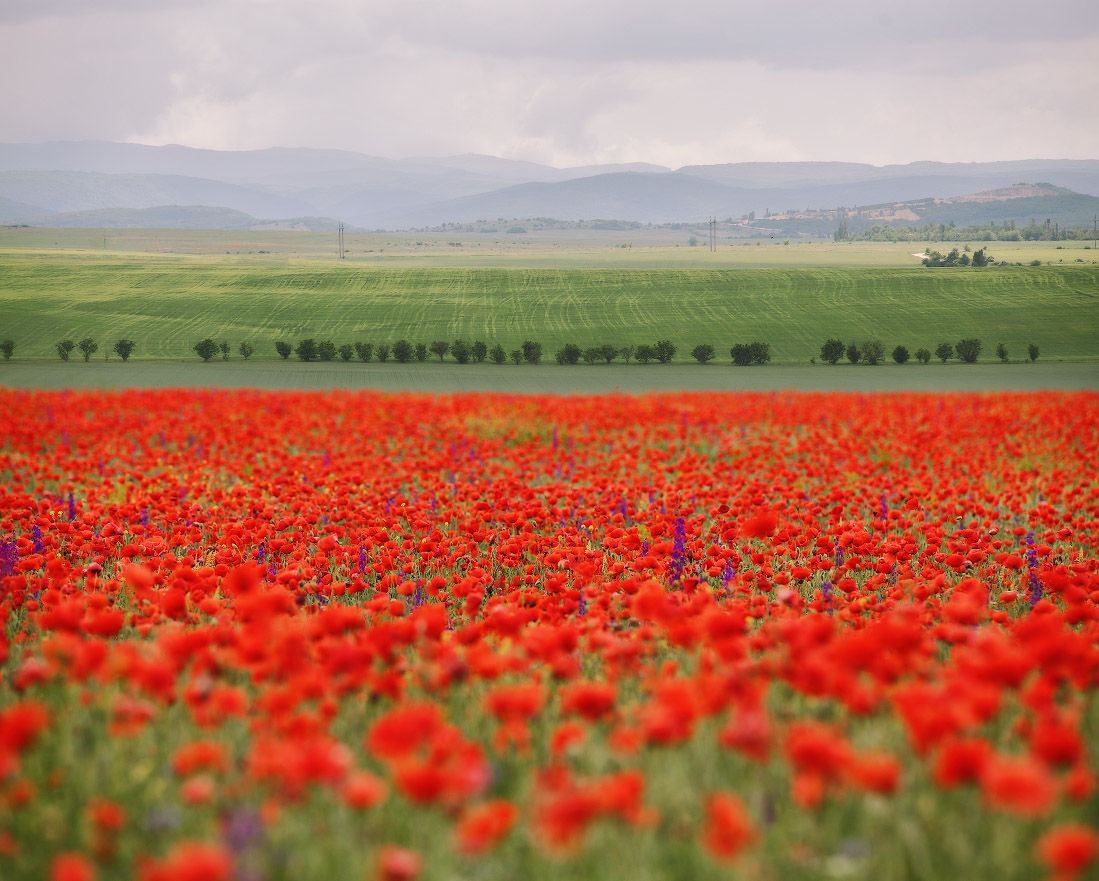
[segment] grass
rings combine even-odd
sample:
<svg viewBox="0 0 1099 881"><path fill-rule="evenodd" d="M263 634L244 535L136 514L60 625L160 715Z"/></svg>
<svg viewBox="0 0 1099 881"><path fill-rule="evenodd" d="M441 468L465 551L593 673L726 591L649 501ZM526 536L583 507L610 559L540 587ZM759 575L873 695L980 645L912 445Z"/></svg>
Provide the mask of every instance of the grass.
<svg viewBox="0 0 1099 881"><path fill-rule="evenodd" d="M718 266L578 268L551 264L514 268L372 266L351 261L0 249L0 337L15 339L17 359L56 360L54 345L58 339L90 336L100 342L98 357L120 336L138 341L134 359L194 359L193 344L204 336L256 345L257 358L275 359L274 341L313 337L337 342L478 338L514 349L526 338L541 341L548 361L564 342L626 344L669 338L679 346L679 360L689 361L693 345L710 341L724 361L733 342L770 341L775 363L807 363L830 335L852 340L882 339L888 352L899 343L913 350L974 335L985 341L984 359L992 359L996 344L1004 341L1013 357L1023 358L1028 343L1038 343L1044 359L1091 359L1099 357L1099 268L1089 265L1003 267L984 270L872 266Z"/></svg>
<svg viewBox="0 0 1099 881"><path fill-rule="evenodd" d="M593 394L691 390L696 391L747 390L976 392L1099 389L1099 360L1070 362L948 364L859 366L797 365L735 368L728 364L606 365L572 367L495 365L413 364L314 363L237 360L226 363L149 361L122 365L120 361L64 364L59 361L0 364L0 384L12 388L165 388L356 389L443 394L478 391L520 394Z"/></svg>

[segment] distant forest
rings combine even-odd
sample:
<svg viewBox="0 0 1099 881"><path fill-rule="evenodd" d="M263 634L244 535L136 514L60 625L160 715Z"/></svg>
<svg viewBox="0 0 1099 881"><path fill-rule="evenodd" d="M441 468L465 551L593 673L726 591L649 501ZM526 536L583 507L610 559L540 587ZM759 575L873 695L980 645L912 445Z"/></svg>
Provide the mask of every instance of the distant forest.
<svg viewBox="0 0 1099 881"><path fill-rule="evenodd" d="M1055 222L1039 224L1033 217L1026 226L1018 227L1013 219L998 225L995 221L984 224L957 226L953 223L931 222L917 226L906 226L878 224L856 233L847 232L846 225L841 223L834 235L835 241L848 241L931 242L937 241L952 242L981 241L1050 241L1091 239L1096 234L1092 226L1062 226Z"/></svg>

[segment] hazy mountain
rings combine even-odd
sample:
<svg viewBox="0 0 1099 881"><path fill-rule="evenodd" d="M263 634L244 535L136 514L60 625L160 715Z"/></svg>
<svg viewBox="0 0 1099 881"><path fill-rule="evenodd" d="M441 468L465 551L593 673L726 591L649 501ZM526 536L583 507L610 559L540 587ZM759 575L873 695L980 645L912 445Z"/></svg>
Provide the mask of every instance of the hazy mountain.
<svg viewBox="0 0 1099 881"><path fill-rule="evenodd" d="M881 167L844 162L746 163L684 167L676 171L644 163L560 168L484 155L388 159L347 151L277 148L249 151L200 150L176 145L159 147L91 141L0 145L0 221L42 223L41 215L113 209L145 209L163 206L209 206L241 212L253 218L331 217L366 228L408 228L504 217L602 218L643 222L698 221L715 214L719 218L882 204L932 198L946 198L1038 180L1084 194L1099 195L1099 160L1065 160L976 163L921 162Z"/></svg>
<svg viewBox="0 0 1099 881"><path fill-rule="evenodd" d="M18 223L25 222L30 218L49 213L46 209L8 198L0 195L0 223Z"/></svg>
<svg viewBox="0 0 1099 881"><path fill-rule="evenodd" d="M103 208L144 208L162 205L202 205L232 208L255 216L280 217L315 213L308 203L214 180L159 174L109 174L82 172L0 171L0 196L40 206L54 212L82 211Z"/></svg>

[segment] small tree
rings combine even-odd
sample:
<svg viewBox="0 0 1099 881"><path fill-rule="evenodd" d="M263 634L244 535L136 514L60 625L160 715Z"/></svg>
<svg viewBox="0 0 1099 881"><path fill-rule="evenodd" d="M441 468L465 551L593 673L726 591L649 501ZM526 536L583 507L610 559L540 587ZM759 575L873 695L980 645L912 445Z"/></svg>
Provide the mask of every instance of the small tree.
<svg viewBox="0 0 1099 881"><path fill-rule="evenodd" d="M591 346L583 350L583 359L587 364L592 365L601 358L601 352L599 346Z"/></svg>
<svg viewBox="0 0 1099 881"><path fill-rule="evenodd" d="M635 346L631 344L619 348L620 354L627 365L635 354Z"/></svg>
<svg viewBox="0 0 1099 881"><path fill-rule="evenodd" d="M14 341L10 339L5 339L0 342L0 354L2 354L5 361L10 360L14 350Z"/></svg>
<svg viewBox="0 0 1099 881"><path fill-rule="evenodd" d="M574 343L568 343L555 353L555 359L559 364L566 365L575 365L579 360L583 352L578 345Z"/></svg>
<svg viewBox="0 0 1099 881"><path fill-rule="evenodd" d="M862 354L869 365L876 366L883 358L885 353L884 344L879 340L874 340L863 343L862 350Z"/></svg>
<svg viewBox="0 0 1099 881"><path fill-rule="evenodd" d="M935 356L939 358L944 365L949 360L954 357L954 351L953 347L950 343L944 342L938 345L935 351Z"/></svg>
<svg viewBox="0 0 1099 881"><path fill-rule="evenodd" d="M254 352L254 346L249 342L245 341L240 343L238 350L242 357L246 360L248 360Z"/></svg>
<svg viewBox="0 0 1099 881"><path fill-rule="evenodd" d="M996 354L1003 363L1007 363L1009 359L1008 351L1006 345L1001 341L997 346Z"/></svg>
<svg viewBox="0 0 1099 881"><path fill-rule="evenodd" d="M693 348L691 354L699 363L704 364L713 359L715 355L715 351L713 346L709 344L699 344Z"/></svg>
<svg viewBox="0 0 1099 881"><path fill-rule="evenodd" d="M642 344L637 346L636 351L636 357L639 362L643 364L647 364L656 359L657 355L654 346L647 344Z"/></svg>
<svg viewBox="0 0 1099 881"><path fill-rule="evenodd" d="M752 361L752 354L749 344L734 344L729 351L734 364L738 366L748 366Z"/></svg>
<svg viewBox="0 0 1099 881"><path fill-rule="evenodd" d="M354 347L356 354L360 360L365 363L370 361L373 357L374 353L374 347L372 343L355 342Z"/></svg>
<svg viewBox="0 0 1099 881"><path fill-rule="evenodd" d="M857 344L852 342L847 345L845 352L847 358L850 363L854 364L858 363L862 356L862 353Z"/></svg>
<svg viewBox="0 0 1099 881"><path fill-rule="evenodd" d="M820 353L821 360L833 365L835 365L845 353L845 347L842 341L834 338L830 338L821 346Z"/></svg>
<svg viewBox="0 0 1099 881"><path fill-rule="evenodd" d="M612 361L618 357L619 353L619 349L615 346L608 343L599 346L601 358L609 365Z"/></svg>
<svg viewBox="0 0 1099 881"><path fill-rule="evenodd" d="M968 338L960 340L956 345L955 349L958 357L965 363L975 363L982 349L982 344L980 340L975 338Z"/></svg>
<svg viewBox="0 0 1099 881"><path fill-rule="evenodd" d="M1032 363L1036 361L1039 355L1039 349L1038 345L1032 343L1028 345L1028 357L1030 362Z"/></svg>
<svg viewBox="0 0 1099 881"><path fill-rule="evenodd" d="M395 360L401 363L408 363L412 358L414 354L414 350L412 344L407 340L402 338L393 344L392 351Z"/></svg>
<svg viewBox="0 0 1099 881"><path fill-rule="evenodd" d="M193 349L204 362L208 362L218 351L217 343L210 338L205 338L194 345Z"/></svg>
<svg viewBox="0 0 1099 881"><path fill-rule="evenodd" d="M389 344L383 343L377 345L375 352L377 357L380 362L387 362L390 352L390 348Z"/></svg>
<svg viewBox="0 0 1099 881"><path fill-rule="evenodd" d="M337 355L337 349L334 343L329 340L318 342L316 351L320 360L328 362L334 360Z"/></svg>
<svg viewBox="0 0 1099 881"><path fill-rule="evenodd" d="M435 340L430 345L430 349L432 353L438 356L441 363L450 348L450 342L443 340Z"/></svg>
<svg viewBox="0 0 1099 881"><path fill-rule="evenodd" d="M136 346L136 342L126 338L116 341L112 350L126 363Z"/></svg>
<svg viewBox="0 0 1099 881"><path fill-rule="evenodd" d="M316 360L318 356L317 345L316 341L312 338L308 338L300 341L295 349L295 353L302 362L311 362Z"/></svg>
<svg viewBox="0 0 1099 881"><path fill-rule="evenodd" d="M463 339L456 339L450 346L451 353L455 359L460 364L467 364L471 357L471 347L469 343Z"/></svg>
<svg viewBox="0 0 1099 881"><path fill-rule="evenodd" d="M771 360L769 343L759 342L748 343L750 359L753 364L760 365L767 363Z"/></svg>
<svg viewBox="0 0 1099 881"><path fill-rule="evenodd" d="M507 353L501 344L496 343L490 351L489 356L494 363L501 366L507 360Z"/></svg>
<svg viewBox="0 0 1099 881"><path fill-rule="evenodd" d="M345 362L350 362L355 354L354 346L351 344L343 344L339 346L338 351L339 357Z"/></svg>
<svg viewBox="0 0 1099 881"><path fill-rule="evenodd" d="M229 360L230 344L226 341L220 342L219 348L222 354L223 360Z"/></svg>
<svg viewBox="0 0 1099 881"><path fill-rule="evenodd" d="M279 341L274 344L278 355L284 360L288 359L293 350L290 343L283 341Z"/></svg>
<svg viewBox="0 0 1099 881"><path fill-rule="evenodd" d="M92 338L83 338L77 345L77 346L83 354L85 362L89 361L92 354L94 354L98 349L98 345Z"/></svg>
<svg viewBox="0 0 1099 881"><path fill-rule="evenodd" d="M542 347L540 343L536 341L527 340L522 343L522 350L524 359L529 363L536 365L540 363L542 356Z"/></svg>
<svg viewBox="0 0 1099 881"><path fill-rule="evenodd" d="M418 362L422 363L426 361L428 354L427 346L424 343L420 342L415 345L415 357Z"/></svg>
<svg viewBox="0 0 1099 881"><path fill-rule="evenodd" d="M925 348L919 348L915 354L916 359L922 364L928 364L932 356L931 351Z"/></svg>
<svg viewBox="0 0 1099 881"><path fill-rule="evenodd" d="M69 359L69 355L75 347L75 343L70 339L66 339L59 341L56 345L56 349L61 360L67 362Z"/></svg>
<svg viewBox="0 0 1099 881"><path fill-rule="evenodd" d="M515 365L519 365L523 361L524 355L523 351L520 349L512 350L510 354L511 359Z"/></svg>
<svg viewBox="0 0 1099 881"><path fill-rule="evenodd" d="M892 352L892 357L896 364L905 364L909 360L910 354L906 347L898 344Z"/></svg>
<svg viewBox="0 0 1099 881"><path fill-rule="evenodd" d="M989 259L984 248L982 248L975 251L972 256L972 267L979 268L987 267Z"/></svg>
<svg viewBox="0 0 1099 881"><path fill-rule="evenodd" d="M658 340L654 347L657 360L661 363L670 363L676 354L677 348L670 340Z"/></svg>
<svg viewBox="0 0 1099 881"><path fill-rule="evenodd" d="M474 363L482 363L486 358L488 350L487 344L483 341L478 340L473 343L471 347L471 357Z"/></svg>

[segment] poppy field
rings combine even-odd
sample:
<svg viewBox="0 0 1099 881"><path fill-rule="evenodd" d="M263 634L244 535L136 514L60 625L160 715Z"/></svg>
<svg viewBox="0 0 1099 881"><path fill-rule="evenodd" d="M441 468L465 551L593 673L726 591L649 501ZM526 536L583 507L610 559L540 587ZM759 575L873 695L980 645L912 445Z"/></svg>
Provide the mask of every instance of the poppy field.
<svg viewBox="0 0 1099 881"><path fill-rule="evenodd" d="M222 390L0 391L0 879L187 881L623 878L650 879L1075 879L1099 874L1099 474L1099 395L1089 393L908 394L698 393L565 397L482 394L438 396Z"/></svg>

